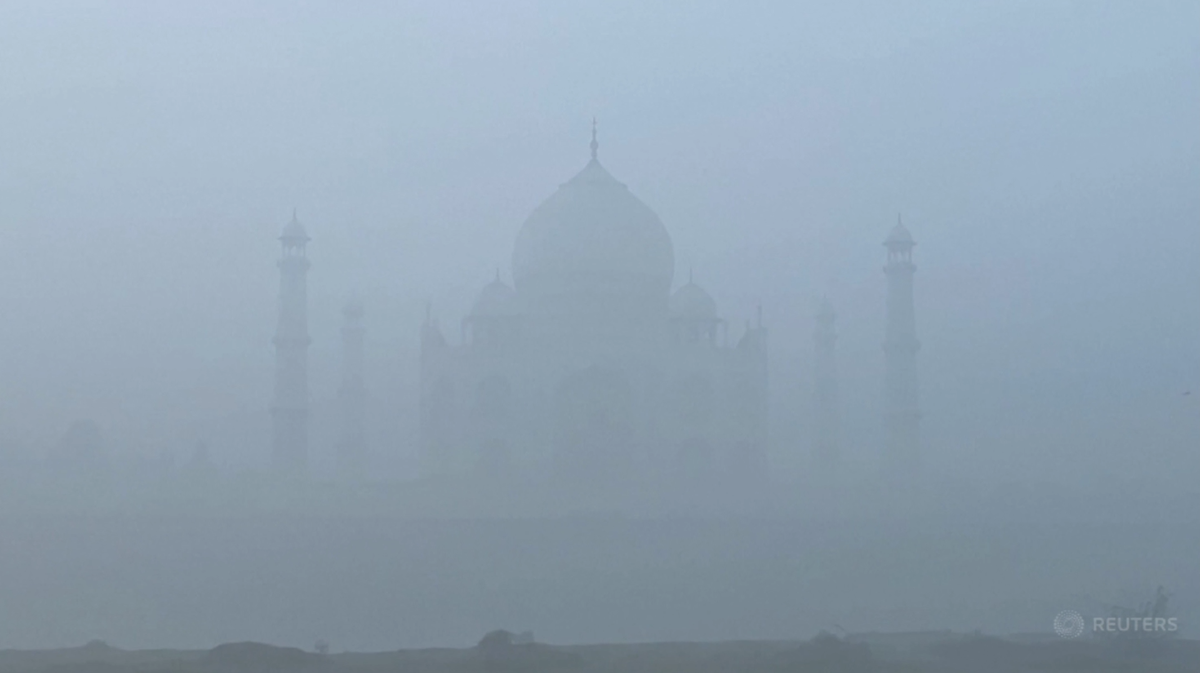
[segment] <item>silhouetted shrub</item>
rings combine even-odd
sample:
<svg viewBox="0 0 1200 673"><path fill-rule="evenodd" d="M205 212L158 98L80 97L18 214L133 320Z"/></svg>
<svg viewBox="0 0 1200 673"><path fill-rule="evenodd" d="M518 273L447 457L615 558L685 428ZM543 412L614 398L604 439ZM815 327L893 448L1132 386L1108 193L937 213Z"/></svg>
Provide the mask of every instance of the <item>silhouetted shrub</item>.
<svg viewBox="0 0 1200 673"><path fill-rule="evenodd" d="M305 670L321 667L324 663L324 657L304 651L298 648L272 646L267 644L252 642L240 642L219 645L208 652L205 661L207 665L220 668L220 670L241 673L260 673Z"/></svg>

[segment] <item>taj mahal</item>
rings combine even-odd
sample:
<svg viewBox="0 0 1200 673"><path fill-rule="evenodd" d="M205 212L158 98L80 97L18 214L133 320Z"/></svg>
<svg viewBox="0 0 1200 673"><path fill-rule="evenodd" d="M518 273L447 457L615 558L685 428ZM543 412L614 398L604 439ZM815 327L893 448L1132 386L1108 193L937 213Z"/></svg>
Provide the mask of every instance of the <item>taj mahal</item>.
<svg viewBox="0 0 1200 673"><path fill-rule="evenodd" d="M672 289L677 267L670 233L656 214L601 164L594 123L588 163L533 210L521 226L512 251L510 285L499 274L480 290L468 314L455 326L440 325L428 311L420 328L418 446L421 471L427 475L511 474L603 483L648 476L713 475L750 482L766 478L768 467L768 333L760 306L755 321L731 328L710 293L691 279ZM307 235L295 216L282 233L280 309L276 338L273 462L278 471L303 471L308 456L307 321L306 309ZM887 333L885 337L886 460L914 466L919 447L915 323L913 318L911 236L899 222L887 238ZM353 303L345 308L340 465L360 471L364 449L362 307ZM815 317L814 454L824 464L836 463L838 450L834 311L827 301Z"/></svg>

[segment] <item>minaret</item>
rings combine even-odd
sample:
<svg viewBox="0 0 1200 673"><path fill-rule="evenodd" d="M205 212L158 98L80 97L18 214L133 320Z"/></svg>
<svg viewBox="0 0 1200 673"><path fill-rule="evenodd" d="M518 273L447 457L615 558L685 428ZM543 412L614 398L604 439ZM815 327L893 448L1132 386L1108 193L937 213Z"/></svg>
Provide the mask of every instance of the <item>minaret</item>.
<svg viewBox="0 0 1200 673"><path fill-rule="evenodd" d="M814 457L817 464L822 467L832 467L840 463L840 449L839 445L840 421L839 396L836 363L836 333L835 326L836 314L829 300L824 298L816 315L816 326L814 332L815 372L813 409Z"/></svg>
<svg viewBox="0 0 1200 673"><path fill-rule="evenodd" d="M591 158L592 161L598 161L598 146L599 148L597 137L597 121L595 117L593 117L592 124L592 130L590 146Z"/></svg>
<svg viewBox="0 0 1200 673"><path fill-rule="evenodd" d="M885 422L887 437L887 462L894 470L905 471L916 469L920 463L919 409L916 358L920 345L916 337L913 294L913 278L916 268L912 261L912 252L915 242L898 217L897 223L884 242L888 254L885 270L888 279L887 320L884 347L886 364L885 385Z"/></svg>
<svg viewBox="0 0 1200 673"><path fill-rule="evenodd" d="M363 307L357 300L350 300L344 307L342 312L344 321L342 330L343 350L343 377L339 392L342 418L341 437L337 455L339 471L345 476L354 478L364 476L366 457L365 411L366 397L364 377L364 344Z"/></svg>
<svg viewBox="0 0 1200 673"><path fill-rule="evenodd" d="M276 372L273 403L271 408L273 424L272 464L278 473L301 473L306 469L308 446L308 412L307 351L310 341L307 329L307 304L306 277L310 264L306 256L306 244L310 240L294 213L292 219L284 228L279 239L281 243L279 309L278 322L274 342L276 349Z"/></svg>

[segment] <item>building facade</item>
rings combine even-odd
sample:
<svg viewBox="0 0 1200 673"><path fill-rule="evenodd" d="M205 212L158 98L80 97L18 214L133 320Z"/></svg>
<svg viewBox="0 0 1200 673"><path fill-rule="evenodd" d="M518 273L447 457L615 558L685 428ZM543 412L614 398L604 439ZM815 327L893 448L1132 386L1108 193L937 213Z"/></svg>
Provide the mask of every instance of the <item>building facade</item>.
<svg viewBox="0 0 1200 673"><path fill-rule="evenodd" d="M512 257L512 285L499 274L481 290L454 343L428 310L421 334L420 375L420 445L426 474L500 473L541 474L604 481L651 475L671 476L715 474L753 478L765 472L767 449L767 331L760 316L733 340L712 296L691 280L672 292L675 264L671 237L657 215L600 165L594 131L591 161L531 213L518 234Z"/></svg>

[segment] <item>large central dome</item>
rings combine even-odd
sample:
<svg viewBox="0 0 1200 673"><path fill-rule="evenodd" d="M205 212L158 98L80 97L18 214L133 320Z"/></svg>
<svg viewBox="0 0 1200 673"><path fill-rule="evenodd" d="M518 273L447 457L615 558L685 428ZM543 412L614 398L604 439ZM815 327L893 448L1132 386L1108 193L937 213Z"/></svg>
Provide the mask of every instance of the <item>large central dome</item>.
<svg viewBox="0 0 1200 673"><path fill-rule="evenodd" d="M513 254L513 275L518 292L532 296L587 299L619 295L665 302L673 279L674 259L670 236L656 214L610 174L597 160L594 142L592 160L529 215L518 235Z"/></svg>

